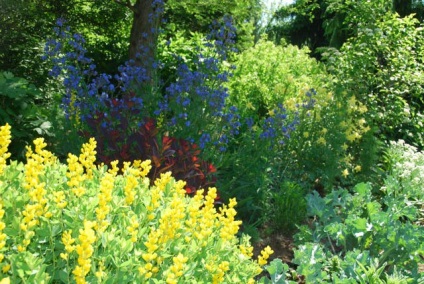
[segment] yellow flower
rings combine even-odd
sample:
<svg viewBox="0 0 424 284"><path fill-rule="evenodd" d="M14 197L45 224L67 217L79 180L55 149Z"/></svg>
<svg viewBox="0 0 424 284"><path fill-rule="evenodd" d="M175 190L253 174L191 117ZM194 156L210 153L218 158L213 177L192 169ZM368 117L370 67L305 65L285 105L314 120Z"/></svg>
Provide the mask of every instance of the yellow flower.
<svg viewBox="0 0 424 284"><path fill-rule="evenodd" d="M65 192L63 191L56 191L58 192L53 192L54 198L54 200L56 204L59 209L62 209L66 207L68 203L66 200Z"/></svg>
<svg viewBox="0 0 424 284"><path fill-rule="evenodd" d="M246 103L246 106L248 109L255 110L255 108L251 102L250 101Z"/></svg>
<svg viewBox="0 0 424 284"><path fill-rule="evenodd" d="M134 168L138 169L139 171L139 175L140 177L144 177L148 174L152 167L151 165L151 161L150 160L146 160L142 162L138 160L135 160L133 163Z"/></svg>
<svg viewBox="0 0 424 284"><path fill-rule="evenodd" d="M324 137L320 137L317 141L318 144L326 145L326 141Z"/></svg>
<svg viewBox="0 0 424 284"><path fill-rule="evenodd" d="M6 123L6 125L2 126L0 126L0 174L2 173L6 165L6 161L10 156L11 155L8 151L8 147L11 141L11 127L10 125Z"/></svg>
<svg viewBox="0 0 424 284"><path fill-rule="evenodd" d="M172 282L176 280L184 274L184 270L185 264L188 260L188 257L186 257L182 254L180 253L175 257L173 257L173 263L169 270L171 273L168 274L167 282L168 284L168 279Z"/></svg>
<svg viewBox="0 0 424 284"><path fill-rule="evenodd" d="M221 209L221 211L218 217L222 225L220 236L223 240L227 240L229 241L235 238L235 235L238 233L239 229L240 224L241 226L241 221L235 221L235 218L236 212L234 208L235 207L237 203L235 198L231 198L227 208L225 204Z"/></svg>
<svg viewBox="0 0 424 284"><path fill-rule="evenodd" d="M309 132L304 132L303 135L304 138L308 138L309 136Z"/></svg>
<svg viewBox="0 0 424 284"><path fill-rule="evenodd" d="M131 218L130 222L130 226L127 226L127 229L129 233L131 236L131 240L133 243L137 242L137 237L139 225L136 214L135 216L134 214Z"/></svg>
<svg viewBox="0 0 424 284"><path fill-rule="evenodd" d="M349 174L349 173L348 169L344 169L342 172L342 176L346 178Z"/></svg>
<svg viewBox="0 0 424 284"><path fill-rule="evenodd" d="M268 263L267 262L267 261L270 255L274 253L274 251L268 246L261 251L261 255L259 256L258 257L258 263L261 267L262 266Z"/></svg>
<svg viewBox="0 0 424 284"><path fill-rule="evenodd" d="M95 273L95 275L98 280L98 282L101 282L102 278L106 275L105 270L104 272L105 268L104 261L100 261L98 266L98 270Z"/></svg>
<svg viewBox="0 0 424 284"><path fill-rule="evenodd" d="M112 168L113 170L106 173L100 182L100 187L98 197L99 202L98 203L98 207L95 209L97 221L96 228L97 232L102 232L108 227L109 223L106 219L110 211L110 207L109 204L112 200L112 193L114 186L114 180L116 169Z"/></svg>
<svg viewBox="0 0 424 284"><path fill-rule="evenodd" d="M124 189L125 198L125 202L127 205L131 205L134 201L135 200L136 192L134 189L137 187L138 183L136 177L132 175L128 175L127 177L126 175L126 183Z"/></svg>
<svg viewBox="0 0 424 284"><path fill-rule="evenodd" d="M10 270L11 266L10 264L5 264L2 268L2 272L5 274Z"/></svg>
<svg viewBox="0 0 424 284"><path fill-rule="evenodd" d="M77 284L86 283L85 278L91 268L91 257L94 251L94 249L92 245L96 240L95 232L92 228L95 226L95 222L91 222L86 220L84 222L84 228L79 230L79 234L80 233L78 238L80 243L76 247L75 249L78 255L78 264L72 272L74 275Z"/></svg>
<svg viewBox="0 0 424 284"><path fill-rule="evenodd" d="M79 163L78 158L78 157L72 154L68 154L68 158L67 160L68 166L68 170L66 174L68 178L68 180L67 184L71 189L72 193L74 193L78 198L82 196L85 192L85 188L81 186L82 182L86 179L86 175L84 175L84 170L83 166Z"/></svg>
<svg viewBox="0 0 424 284"><path fill-rule="evenodd" d="M68 230L64 232L63 231L62 238L62 242L65 246L65 250L69 253L73 252L75 249L75 245L72 244L75 242L75 239L73 239L71 233L72 235L72 230Z"/></svg>
<svg viewBox="0 0 424 284"><path fill-rule="evenodd" d="M5 247L6 243L6 234L3 233L4 228L5 230L6 224L2 221L5 212L3 208L3 202L1 198L0 199L0 252ZM0 263L1 263L5 255L1 254L0 259Z"/></svg>
<svg viewBox="0 0 424 284"><path fill-rule="evenodd" d="M358 166L355 166L354 171L356 172L360 172L362 169L360 165L356 165Z"/></svg>
<svg viewBox="0 0 424 284"><path fill-rule="evenodd" d="M81 165L85 168L88 180L89 179L91 179L92 175L92 171L95 167L96 155L97 151L96 153L95 149L97 145L96 141L94 138L90 138L89 142L82 145L82 148L81 153L79 157L79 161Z"/></svg>

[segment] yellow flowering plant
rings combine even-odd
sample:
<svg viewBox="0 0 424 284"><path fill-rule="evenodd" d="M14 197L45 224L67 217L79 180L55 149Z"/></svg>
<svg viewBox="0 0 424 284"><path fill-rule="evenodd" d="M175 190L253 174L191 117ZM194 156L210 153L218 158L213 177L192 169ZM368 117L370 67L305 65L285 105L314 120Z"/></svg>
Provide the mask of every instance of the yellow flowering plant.
<svg viewBox="0 0 424 284"><path fill-rule="evenodd" d="M7 148L10 142L10 128L4 126L0 128L2 157L6 157L0 177L0 280L15 283L116 283L119 279L119 283L253 283L256 276L261 273L272 251L268 247L257 261L252 258L252 249L248 236L236 237L242 222L235 220L237 200L231 199L228 205L216 208L214 202L218 191L211 187L207 191L199 190L194 197L188 197L184 188L185 183L174 179L170 173L163 173L152 185L147 176L151 166L150 161L134 161L119 169L114 162L110 169L105 166L95 166L95 151L96 141L92 139L82 147L82 152L79 156L69 155L68 164L62 164L47 149L43 139L34 140L35 148L27 148L27 160L25 164L7 160Z"/></svg>

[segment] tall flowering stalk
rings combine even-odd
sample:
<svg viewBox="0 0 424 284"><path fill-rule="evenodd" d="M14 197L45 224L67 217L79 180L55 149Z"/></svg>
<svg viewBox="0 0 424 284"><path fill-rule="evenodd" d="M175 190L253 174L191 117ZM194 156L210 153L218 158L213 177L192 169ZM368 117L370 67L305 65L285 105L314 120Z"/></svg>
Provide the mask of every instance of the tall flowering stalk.
<svg viewBox="0 0 424 284"><path fill-rule="evenodd" d="M6 161L10 156L11 155L8 151L8 147L11 141L11 127L9 124L5 124L5 125L0 127L0 173L1 175L6 165Z"/></svg>
<svg viewBox="0 0 424 284"><path fill-rule="evenodd" d="M72 272L74 274L75 280L77 284L82 284L87 283L85 279L86 276L90 271L92 265L92 261L91 257L92 257L94 251L93 244L96 240L95 232L92 228L95 226L95 222L84 220L84 228L80 229L78 239L79 243L75 248L78 255L78 264Z"/></svg>
<svg viewBox="0 0 424 284"><path fill-rule="evenodd" d="M6 225L3 220L3 219L5 212L3 208L3 201L0 197L0 265L3 261L5 256L4 255L2 252L6 244L6 240L7 236L4 232L5 227L6 229Z"/></svg>
<svg viewBox="0 0 424 284"><path fill-rule="evenodd" d="M44 149L47 145L42 137L34 140L35 149L34 151L29 147L27 147L27 162L25 166L25 182L24 187L28 192L30 203L27 204L24 211L22 211L22 218L20 224L20 228L24 237L22 243L17 248L20 252L25 251L35 233L34 230L36 226L40 224L40 217L50 218L52 214L49 209L47 194L46 183L41 181L40 177L47 166L53 164L55 157L48 151Z"/></svg>
<svg viewBox="0 0 424 284"><path fill-rule="evenodd" d="M96 230L99 234L103 232L109 225L107 217L111 210L110 205L111 200L112 202L112 191L114 188L114 179L117 174L108 172L105 175L100 182L100 186L98 196L98 205L95 210L96 214L96 224L95 226Z"/></svg>

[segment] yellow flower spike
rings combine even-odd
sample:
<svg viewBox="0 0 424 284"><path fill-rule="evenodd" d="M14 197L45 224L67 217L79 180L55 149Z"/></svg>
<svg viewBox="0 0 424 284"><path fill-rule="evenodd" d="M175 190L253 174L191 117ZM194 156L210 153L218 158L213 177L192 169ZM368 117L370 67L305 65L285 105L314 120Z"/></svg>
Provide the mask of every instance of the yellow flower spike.
<svg viewBox="0 0 424 284"><path fill-rule="evenodd" d="M119 171L119 169L118 165L119 161L117 160L110 162L111 166L111 167L108 171L112 176L116 176Z"/></svg>
<svg viewBox="0 0 424 284"><path fill-rule="evenodd" d="M137 242L137 237L139 225L139 223L136 215L133 215L131 218L129 227L128 225L127 228L127 229L131 237L131 241L134 243Z"/></svg>
<svg viewBox="0 0 424 284"><path fill-rule="evenodd" d="M246 245L243 244L239 245L240 252L245 256L248 258L251 258L253 255L253 247L249 245Z"/></svg>
<svg viewBox="0 0 424 284"><path fill-rule="evenodd" d="M98 264L98 267L96 273L95 271L95 275L99 282L101 282L102 278L106 275L105 270L106 266L105 268L104 261L101 260Z"/></svg>
<svg viewBox="0 0 424 284"><path fill-rule="evenodd" d="M165 172L167 173L162 173L159 178L154 181L154 184L159 190L164 191L166 186L171 180L172 179L171 172Z"/></svg>
<svg viewBox="0 0 424 284"><path fill-rule="evenodd" d="M136 195L135 187L136 188L138 184L136 177L132 175L129 175L125 177L126 183L124 189L125 198L125 202L127 205L131 205L134 202Z"/></svg>
<svg viewBox="0 0 424 284"><path fill-rule="evenodd" d="M7 238L6 234L3 233L3 231L6 227L6 225L2 220L4 216L5 212L3 208L3 202L1 198L0 199L0 252L5 247L6 243L6 238ZM1 263L4 257L4 256L2 253L0 256L0 263Z"/></svg>
<svg viewBox="0 0 424 284"><path fill-rule="evenodd" d="M75 249L75 245L73 245L75 241L75 239L73 239L71 233L72 235L72 230L68 230L64 232L63 231L62 238L62 242L65 246L65 250L69 253L73 252Z"/></svg>
<svg viewBox="0 0 424 284"><path fill-rule="evenodd" d="M95 222L91 222L86 220L84 222L84 228L80 229L78 238L79 242L75 249L78 255L78 264L72 272L74 275L76 283L86 283L85 278L91 268L91 257L94 251L92 244L96 241L96 237L93 228L95 226Z"/></svg>
<svg viewBox="0 0 424 284"><path fill-rule="evenodd" d="M77 197L79 198L83 195L85 194L85 188L81 186L82 182L86 179L86 175L84 175L84 170L83 166L79 163L78 157L72 154L68 154L68 158L67 160L68 166L68 170L66 174L67 178L68 178L67 185L71 188L71 192Z"/></svg>
<svg viewBox="0 0 424 284"><path fill-rule="evenodd" d="M95 167L96 156L97 152L95 150L97 146L97 142L94 138L90 138L88 143L83 144L82 147L81 153L78 160L79 160L80 164L84 167L87 175L87 178L90 179L92 178L92 172Z"/></svg>
<svg viewBox="0 0 424 284"><path fill-rule="evenodd" d="M6 160L10 157L11 153L8 153L8 148L11 142L11 127L7 122L4 126L0 126L0 173L1 175L6 165Z"/></svg>
<svg viewBox="0 0 424 284"><path fill-rule="evenodd" d="M149 160L145 160L147 161L143 161L138 168L140 169L140 176L142 177L146 177L147 175L150 171L152 167L151 165L151 161Z"/></svg>
<svg viewBox="0 0 424 284"><path fill-rule="evenodd" d="M186 182L181 180L178 180L175 184L175 191L180 197L185 196L186 192L185 188Z"/></svg>
<svg viewBox="0 0 424 284"><path fill-rule="evenodd" d="M112 193L114 186L114 175L115 171L113 171L105 174L100 183L100 187L98 197L99 202L98 207L95 209L97 221L96 228L97 232L102 232L108 227L109 223L106 219L110 211L110 207L109 204L112 200Z"/></svg>
<svg viewBox="0 0 424 284"><path fill-rule="evenodd" d="M62 209L66 207L68 203L66 200L65 192L63 191L56 191L58 192L53 192L54 200L56 204L56 206L60 209Z"/></svg>
<svg viewBox="0 0 424 284"><path fill-rule="evenodd" d="M267 261L270 255L274 253L274 251L269 247L271 246L267 246L261 251L261 255L259 256L258 257L258 263L261 267L262 266L268 263L267 262Z"/></svg>
<svg viewBox="0 0 424 284"><path fill-rule="evenodd" d="M173 263L168 272L167 283L175 283L172 281L175 281L184 274L185 264L188 260L188 257L185 257L183 254L179 253L176 257L173 257Z"/></svg>

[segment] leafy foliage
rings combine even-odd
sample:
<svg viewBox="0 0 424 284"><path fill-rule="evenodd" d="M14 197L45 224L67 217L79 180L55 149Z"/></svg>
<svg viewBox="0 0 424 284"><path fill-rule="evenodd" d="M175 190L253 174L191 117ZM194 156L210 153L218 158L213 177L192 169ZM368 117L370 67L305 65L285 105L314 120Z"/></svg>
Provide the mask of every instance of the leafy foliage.
<svg viewBox="0 0 424 284"><path fill-rule="evenodd" d="M305 276L307 282L312 280L343 281L350 279L364 283L371 279L388 281L392 276L397 277L398 273L410 279L418 279L423 276L418 273L418 263L423 252L423 227L412 224L417 218L417 208L407 201L407 195L398 196L388 195L381 199L372 196L372 187L368 184L363 183L355 186L351 193L344 189L335 190L323 198L319 196L316 192L308 196L308 213L314 220L311 230L303 229L297 236L297 240L302 243L295 252L294 262L299 265L297 269L298 273ZM388 182L387 186L397 186Z"/></svg>
<svg viewBox="0 0 424 284"><path fill-rule="evenodd" d="M327 83L327 76L322 66L309 56L309 52L307 48L300 49L292 45L284 45L278 46L267 40L261 39L255 46L237 55L235 63L237 67L233 72L233 75L228 84L230 96L228 100L239 108L242 118L253 118L255 122L262 118L266 117L278 104L284 104L291 99L293 105L300 102L300 98L304 96L305 92L311 89L321 90Z"/></svg>
<svg viewBox="0 0 424 284"><path fill-rule="evenodd" d="M11 146L10 151L14 158L22 160L24 157L24 152L26 144L37 135L51 135L50 130L51 124L48 120L46 110L40 107L48 102L42 102L42 94L35 86L31 84L24 78L16 77L11 72L0 72L0 122L3 124L7 123L14 127L12 131L15 138L15 143Z"/></svg>
<svg viewBox="0 0 424 284"><path fill-rule="evenodd" d="M230 193L237 195L257 196L265 202L259 206L249 205L253 212L262 211L269 222L279 230L284 226L286 231L294 230L292 226L282 218L274 218L273 215L286 214L287 220L302 220L302 211L283 205L294 197L298 198L315 188L322 193L331 190L334 184L353 184L361 175L365 176L372 172L376 158L376 146L370 125L364 118L368 108L332 83L332 76L327 73L322 65L309 57L307 49L300 49L294 46L276 46L272 43L261 39L256 46L236 56L236 68L228 83L230 96L228 100L238 108L247 125L241 128L241 134L228 161L235 162L229 166L223 163L224 173L236 178ZM248 191L245 186L252 183L252 189ZM283 206L272 206L279 202ZM244 210L239 210L242 217ZM219 187L226 188L227 184Z"/></svg>
<svg viewBox="0 0 424 284"><path fill-rule="evenodd" d="M348 41L339 52L325 54L330 70L337 78L338 82L369 108L369 118L379 126L383 139L388 140L402 139L419 147L423 147L423 139L422 135L423 125L423 103L422 99L423 87L423 77L420 71L423 64L423 43L422 29L417 26L418 22L410 16L402 19L392 14L387 14L382 20L362 25L357 36Z"/></svg>
<svg viewBox="0 0 424 284"><path fill-rule="evenodd" d="M114 161L118 161L121 165L126 162L130 162L134 160L152 160L152 169L148 176L153 181L160 177L160 175L170 171L176 179L183 180L186 182L185 190L190 194L194 194L200 188L206 189L214 184L214 179L212 175L216 170L214 166L199 158L201 151L198 146L183 139L178 139L164 135L161 135L156 123L153 119L147 119L140 125L138 129L129 135L127 134L129 121L123 116L119 116L118 113L112 112L106 120L114 123L114 128L103 127L102 124L105 123L105 118L100 116L95 119L89 119L87 122L89 130L83 131L83 136L89 139L91 134L95 134L95 138L98 142L97 155L98 163L109 165Z"/></svg>

